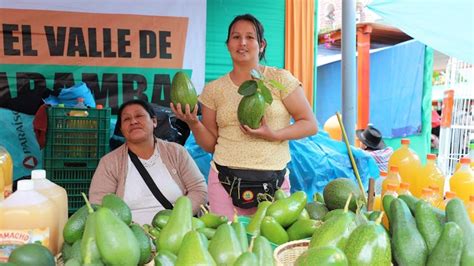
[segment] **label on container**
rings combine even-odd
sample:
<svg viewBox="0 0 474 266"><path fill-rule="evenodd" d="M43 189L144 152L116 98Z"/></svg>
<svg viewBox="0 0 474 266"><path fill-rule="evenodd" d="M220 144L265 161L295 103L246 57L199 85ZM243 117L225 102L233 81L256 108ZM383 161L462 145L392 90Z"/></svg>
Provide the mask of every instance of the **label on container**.
<svg viewBox="0 0 474 266"><path fill-rule="evenodd" d="M10 229L0 230L0 262L7 262L9 257L13 250L22 245L30 243L39 243L49 248L50 242L50 232L49 228L37 228L33 229L29 229L17 230Z"/></svg>

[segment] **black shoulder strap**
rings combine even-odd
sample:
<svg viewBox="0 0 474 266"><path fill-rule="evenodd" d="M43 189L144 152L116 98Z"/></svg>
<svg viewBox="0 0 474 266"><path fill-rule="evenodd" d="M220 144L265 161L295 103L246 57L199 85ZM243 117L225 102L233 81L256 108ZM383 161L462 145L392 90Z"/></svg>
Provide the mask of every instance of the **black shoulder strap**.
<svg viewBox="0 0 474 266"><path fill-rule="evenodd" d="M135 153L133 153L129 148L128 153L133 163L142 177L144 181L155 197L162 205L164 208L169 209L173 209L173 205L170 202L161 192L153 180L148 172L140 161Z"/></svg>

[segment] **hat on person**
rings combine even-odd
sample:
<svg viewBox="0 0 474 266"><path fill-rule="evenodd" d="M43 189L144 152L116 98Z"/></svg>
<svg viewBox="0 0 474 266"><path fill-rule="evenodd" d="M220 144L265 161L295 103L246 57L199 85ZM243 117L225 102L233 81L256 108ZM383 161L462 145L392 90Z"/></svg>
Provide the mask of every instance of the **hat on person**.
<svg viewBox="0 0 474 266"><path fill-rule="evenodd" d="M370 148L374 150L379 150L385 148L385 144L383 140L382 139L382 135L380 131L375 128L371 125L367 125L369 126L366 129L362 130L358 130L357 129L356 134L359 140L365 145Z"/></svg>

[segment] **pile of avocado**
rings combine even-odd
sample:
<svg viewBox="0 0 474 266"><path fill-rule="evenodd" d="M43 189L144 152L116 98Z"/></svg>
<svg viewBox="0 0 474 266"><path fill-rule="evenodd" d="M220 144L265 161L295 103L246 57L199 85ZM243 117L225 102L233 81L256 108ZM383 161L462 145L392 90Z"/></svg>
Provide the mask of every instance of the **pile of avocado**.
<svg viewBox="0 0 474 266"><path fill-rule="evenodd" d="M438 209L426 202L410 195L400 195L398 198L388 195L383 198L383 205L388 215L390 225L391 241L394 260L400 265L474 265L474 230L466 210L462 201L458 198L451 199L446 206L446 210L444 211Z"/></svg>
<svg viewBox="0 0 474 266"><path fill-rule="evenodd" d="M157 213L149 225L142 226L133 223L130 209L120 198L112 194L106 195L99 206L88 203L71 216L65 226L63 233L65 242L62 249L62 257L66 266L85 265L145 265L153 260L155 265L274 265L273 249L291 240L309 239L308 249L295 260L296 265L474 265L474 229L462 201L456 198L449 201L445 211L437 209L426 202L410 195L386 196L381 200L385 212L364 210L363 195L353 181L347 178L337 178L329 183L322 193L315 193L309 203L305 192L299 191L287 196L282 190L278 190L274 196L260 202L254 215L250 217L234 217L234 221L228 221L227 217L215 214L202 207L204 213L199 217L193 217L191 201L187 196L178 197L172 210L164 210ZM14 250L7 265L55 265L54 257L47 248L38 244L28 244ZM385 214L390 226L386 229L380 222Z"/></svg>
<svg viewBox="0 0 474 266"><path fill-rule="evenodd" d="M83 265L143 265L152 260L151 246L150 239L141 226L132 223L132 217L130 209L124 201L114 194L109 194L103 197L100 207L97 205L90 205L86 198L86 204L72 215L67 222L63 230L64 242L62 249L62 258L66 266Z"/></svg>
<svg viewBox="0 0 474 266"><path fill-rule="evenodd" d="M369 212L365 211L362 204L358 204L362 196L354 182L346 178L339 178L330 182L324 189L323 196L317 192L314 196L314 201L305 205L310 217L325 222L313 232L308 250L297 259L296 265L325 265L330 262L334 265L451 265L474 265L474 230L462 200L456 198L449 201L445 211L439 210L430 204L411 195L401 195L397 197L386 195L382 200L385 213L377 211ZM383 215L387 215L389 227L385 228L380 222Z"/></svg>
<svg viewBox="0 0 474 266"><path fill-rule="evenodd" d="M192 216L191 203L187 197L181 197L176 202L173 210L162 210L155 215L152 221L151 225L144 226L153 237L156 248L156 255L154 259L155 265L268 265L272 265L272 248L269 241L261 235L253 239L250 244L244 225L236 216L233 222L229 222L227 217L211 213L202 206L203 214L198 218Z"/></svg>

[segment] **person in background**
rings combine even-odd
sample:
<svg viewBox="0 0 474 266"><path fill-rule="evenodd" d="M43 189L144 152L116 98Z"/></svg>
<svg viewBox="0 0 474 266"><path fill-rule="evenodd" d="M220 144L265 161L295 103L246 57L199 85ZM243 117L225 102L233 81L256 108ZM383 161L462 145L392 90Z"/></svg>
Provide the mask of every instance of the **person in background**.
<svg viewBox="0 0 474 266"><path fill-rule="evenodd" d="M182 195L188 196L192 203L193 214L198 214L201 204L207 204L207 188L206 183L200 171L190 155L184 147L176 143L164 141L155 137L153 133L154 129L157 125L157 120L152 107L148 102L136 99L127 102L121 105L118 112L117 122L125 140L124 144L107 154L101 159L92 179L89 192L89 199L91 203L99 204L104 196L109 193L114 193L123 199L128 205L132 212L132 220L140 224L150 224L155 214L164 208L160 201L156 198L147 185L132 160L132 156L136 156L149 174L151 178L166 199L172 204Z"/></svg>
<svg viewBox="0 0 474 266"><path fill-rule="evenodd" d="M362 130L357 130L356 134L361 143L361 148L371 155L375 160L380 171L387 172L389 158L394 153L393 148L386 146L382 138L382 135L380 131L371 125L369 124L367 128Z"/></svg>
<svg viewBox="0 0 474 266"><path fill-rule="evenodd" d="M232 62L233 67L231 71L223 76L207 84L199 98L202 109L202 120L197 119L197 104L192 114L187 104L185 114L181 110L181 106L170 104L177 117L187 123L192 131L198 144L205 150L213 155L208 181L210 211L233 218L234 206L238 214L247 215L253 214L257 208L236 207L230 190L226 190L224 186L226 178L240 180L238 184L233 183L241 193L244 202L255 200L255 194L251 191L246 191L239 185L241 180L251 176L264 185L262 180L263 176L277 176L278 185L289 194L290 188L287 165L290 160L288 140L303 138L317 133L317 124L311 108L304 94L301 82L292 75L289 71L259 64L265 55L267 43L264 37L264 30L262 24L253 16L249 14L236 16L229 25L226 43ZM238 105L243 96L238 93L239 86L245 81L252 79L251 69L257 69L267 80L274 80L283 85L287 90L282 91L269 86L273 97L272 105L268 106L259 128L255 129L240 124L237 115ZM294 123L290 123L290 118L294 118Z"/></svg>

